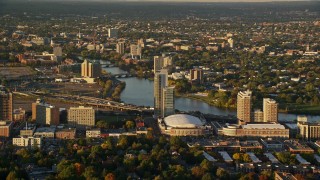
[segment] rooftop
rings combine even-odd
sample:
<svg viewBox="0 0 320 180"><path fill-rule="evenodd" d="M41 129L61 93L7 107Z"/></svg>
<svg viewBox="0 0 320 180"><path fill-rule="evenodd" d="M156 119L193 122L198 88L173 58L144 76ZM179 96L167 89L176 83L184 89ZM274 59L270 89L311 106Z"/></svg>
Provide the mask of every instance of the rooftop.
<svg viewBox="0 0 320 180"><path fill-rule="evenodd" d="M242 125L242 128L245 129L285 129L285 127L283 125L279 124L245 124L247 125Z"/></svg>
<svg viewBox="0 0 320 180"><path fill-rule="evenodd" d="M190 115L184 114L175 114L177 115L172 115L165 118L164 117L164 121L166 125L171 127L190 128L195 128L199 126L203 126L205 124L198 118Z"/></svg>

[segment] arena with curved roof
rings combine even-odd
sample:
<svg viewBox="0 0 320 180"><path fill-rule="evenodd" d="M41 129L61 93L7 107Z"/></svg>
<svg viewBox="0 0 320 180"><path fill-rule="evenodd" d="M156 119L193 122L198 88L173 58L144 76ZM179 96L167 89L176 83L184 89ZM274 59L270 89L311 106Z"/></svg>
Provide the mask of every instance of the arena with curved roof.
<svg viewBox="0 0 320 180"><path fill-rule="evenodd" d="M176 114L164 118L159 121L159 126L163 133L174 136L196 136L203 135L206 127L205 126L205 122L204 122L197 117L186 114Z"/></svg>

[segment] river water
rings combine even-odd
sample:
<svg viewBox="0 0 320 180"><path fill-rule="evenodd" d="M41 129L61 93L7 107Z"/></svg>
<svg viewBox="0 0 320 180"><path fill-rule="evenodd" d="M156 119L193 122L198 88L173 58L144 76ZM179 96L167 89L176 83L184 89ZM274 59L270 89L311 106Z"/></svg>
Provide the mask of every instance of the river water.
<svg viewBox="0 0 320 180"><path fill-rule="evenodd" d="M126 103L131 104L142 106L149 106L153 107L153 81L146 79L140 79L136 77L132 77L128 78L121 78L118 80L126 82L126 87L121 94L121 100ZM188 99L190 98L177 97L175 100L175 108L181 111L199 111L203 113L207 113L217 115L227 116L228 115L236 115L236 110L232 109L219 108L211 106L204 102L198 100ZM279 121L292 121L296 119L297 115L295 114L279 113ZM122 70L117 67L104 67L103 69L113 74L122 74L127 72ZM320 120L320 116L307 116L312 121Z"/></svg>

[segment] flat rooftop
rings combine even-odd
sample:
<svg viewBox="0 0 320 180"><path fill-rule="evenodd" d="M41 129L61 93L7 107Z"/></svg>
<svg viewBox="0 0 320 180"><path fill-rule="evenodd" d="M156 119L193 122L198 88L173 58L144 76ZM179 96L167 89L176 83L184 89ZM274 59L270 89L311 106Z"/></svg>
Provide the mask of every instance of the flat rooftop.
<svg viewBox="0 0 320 180"><path fill-rule="evenodd" d="M245 129L285 129L285 127L283 125L279 124L245 124L247 125L242 125L242 128Z"/></svg>

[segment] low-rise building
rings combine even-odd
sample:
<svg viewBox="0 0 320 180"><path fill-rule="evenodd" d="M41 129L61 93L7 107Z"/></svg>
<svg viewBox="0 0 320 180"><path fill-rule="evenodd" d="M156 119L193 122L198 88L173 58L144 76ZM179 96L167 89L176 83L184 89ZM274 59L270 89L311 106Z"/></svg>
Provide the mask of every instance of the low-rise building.
<svg viewBox="0 0 320 180"><path fill-rule="evenodd" d="M11 121L0 121L0 137L10 137L11 135L11 131L13 126L13 122Z"/></svg>
<svg viewBox="0 0 320 180"><path fill-rule="evenodd" d="M86 130L86 137L89 138L100 138L101 136L101 129L99 128L95 129L90 129Z"/></svg>
<svg viewBox="0 0 320 180"><path fill-rule="evenodd" d="M281 143L281 142L277 140L267 139L262 139L260 140L263 145L265 149L270 150L279 150L283 149L283 143Z"/></svg>
<svg viewBox="0 0 320 180"><path fill-rule="evenodd" d="M62 129L57 129L55 133L56 140L57 139L75 139L76 135L76 129L74 128L64 128Z"/></svg>
<svg viewBox="0 0 320 180"><path fill-rule="evenodd" d="M41 148L42 142L42 138L40 137L24 136L20 136L22 137L14 138L13 139L13 145L15 145L21 147L27 147L31 148L36 147Z"/></svg>
<svg viewBox="0 0 320 180"><path fill-rule="evenodd" d="M20 134L21 138L23 136L28 136L26 137L33 136L34 133L36 129L36 126L33 124L28 124L28 126L27 124L25 128L24 126L24 128L20 130Z"/></svg>
<svg viewBox="0 0 320 180"><path fill-rule="evenodd" d="M50 138L54 138L55 136L55 132L56 128L52 127L40 127L42 128L37 128L35 133L34 134L35 137Z"/></svg>
<svg viewBox="0 0 320 180"><path fill-rule="evenodd" d="M275 174L275 180L297 180L297 178L290 173L282 172L277 172L277 171L273 174Z"/></svg>
<svg viewBox="0 0 320 180"><path fill-rule="evenodd" d="M314 153L314 150L307 145L306 143L298 141L299 140L285 140L284 143L285 145L291 153L297 154L302 153Z"/></svg>

